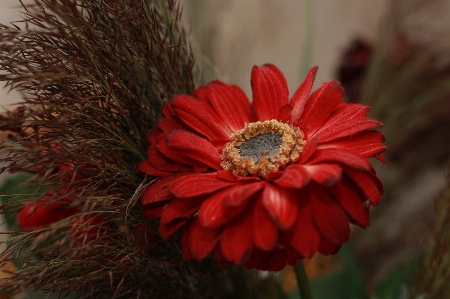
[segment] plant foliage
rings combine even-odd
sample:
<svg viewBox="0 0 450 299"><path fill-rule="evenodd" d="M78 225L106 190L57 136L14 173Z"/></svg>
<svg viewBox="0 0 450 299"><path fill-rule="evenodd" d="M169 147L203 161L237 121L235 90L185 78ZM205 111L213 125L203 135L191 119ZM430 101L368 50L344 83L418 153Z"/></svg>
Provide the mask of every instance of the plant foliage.
<svg viewBox="0 0 450 299"><path fill-rule="evenodd" d="M19 270L0 281L0 289L5 292L18 292L26 289L41 290L61 294L76 291L78 298L153 298L164 294L164 298L193 298L210 292L212 276L208 277L184 262L176 241L162 241L158 235L155 223L146 220L138 200L139 186L152 181L135 172L139 163L146 158L146 135L161 115L161 105L176 93L192 93L194 59L180 22L181 11L176 1L143 1L37 0L33 5L23 6L23 19L11 25L0 25L0 79L10 87L22 91L23 99L17 108L8 112L0 118L0 129L11 131L10 140L1 143L1 149L8 154L0 160L7 164L0 171L25 172L36 174L25 183L29 187L27 201L42 201L43 195L35 190L43 186L51 190L45 193L50 202L71 199L71 207L81 212L46 228L27 233L14 233L7 241L8 247L0 255L0 263L15 262ZM3 213L16 213L23 205L23 197L3 196L1 209ZM88 222L82 227L73 227L73 221L88 215L101 215L101 224Z"/></svg>

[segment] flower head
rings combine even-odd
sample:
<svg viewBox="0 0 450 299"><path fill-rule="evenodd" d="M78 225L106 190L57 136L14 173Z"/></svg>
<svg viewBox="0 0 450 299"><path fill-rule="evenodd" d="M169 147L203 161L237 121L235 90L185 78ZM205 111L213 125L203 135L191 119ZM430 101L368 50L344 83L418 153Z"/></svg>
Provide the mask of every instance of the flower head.
<svg viewBox="0 0 450 299"><path fill-rule="evenodd" d="M221 266L231 262L251 268L276 271L303 258L310 258L317 252L333 255L350 236L349 222L366 228L369 224L369 206L378 205L383 189L368 159L374 157L383 160L382 154L385 150L383 134L373 130L383 124L368 117L369 107L358 104L347 104L342 101L343 89L337 81L327 82L310 95L317 68L312 69L290 100L286 81L282 73L273 64L253 68L251 77L253 100L251 104L239 87L216 81L197 89L192 96L178 95L162 108L165 116L148 136L148 159L139 164L140 171L160 178L145 189L141 199L148 218L160 217L160 232L164 238L169 238L175 231L184 226L182 241L183 253L187 259L200 260L211 255Z"/></svg>
<svg viewBox="0 0 450 299"><path fill-rule="evenodd" d="M56 167L51 171L58 175L60 184L65 187L61 189L52 189L44 193L41 200L27 201L22 208L17 214L17 221L20 228L25 231L31 231L48 227L53 224L62 220L82 213L79 209L72 205L76 195L72 187L73 183L84 185L83 178L70 160L68 163ZM107 229L102 217L98 214L89 214L85 216L75 217L71 222L71 230L75 240L82 241L86 234L88 240L93 240L96 235L105 235ZM82 164L79 168L85 172L91 168Z"/></svg>
<svg viewBox="0 0 450 299"><path fill-rule="evenodd" d="M32 231L35 229L43 228L77 213L76 209L70 206L70 202L74 199L70 196L66 197L62 200L56 201L54 199L60 196L63 197L66 190L55 191L51 190L48 195L43 197L42 201L29 202L17 213L17 220L21 229L25 231Z"/></svg>

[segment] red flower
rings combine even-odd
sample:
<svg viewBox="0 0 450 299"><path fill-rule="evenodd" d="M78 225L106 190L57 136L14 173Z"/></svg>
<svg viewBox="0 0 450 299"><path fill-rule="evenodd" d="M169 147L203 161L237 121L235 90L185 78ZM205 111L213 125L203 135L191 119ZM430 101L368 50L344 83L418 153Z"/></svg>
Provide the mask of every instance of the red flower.
<svg viewBox="0 0 450 299"><path fill-rule="evenodd" d="M37 202L29 202L21 209L17 215L18 224L22 230L27 231L33 231L33 230L47 227L52 224L76 214L80 213L77 209L70 206L74 199L73 195L67 195L71 188L71 183L75 182L79 183L83 178L76 170L72 162L69 162L61 166L57 167L56 166L54 171L59 174L59 179L60 183L67 186L66 188L56 191L52 190L43 196L42 200ZM72 230L73 230L88 220L96 225L99 219L102 220L101 216L97 215L95 217L91 216L87 216L79 219L74 219L71 226ZM87 235L95 235L96 231L94 229L87 231ZM83 165L79 168L84 171L87 167ZM81 235L81 232L76 232L77 237ZM89 220L94 217L94 221ZM54 148L57 149L56 145Z"/></svg>
<svg viewBox="0 0 450 299"><path fill-rule="evenodd" d="M70 204L73 199L70 196L63 200L55 201L55 197L51 195L43 196L43 201L39 202L29 203L22 208L17 215L17 220L21 229L25 231L32 231L35 229L43 228L71 216L78 211L74 208L70 207ZM63 190L58 192L63 195L66 192Z"/></svg>
<svg viewBox="0 0 450 299"><path fill-rule="evenodd" d="M78 218L72 221L70 229L72 235L75 240L81 243L85 241L92 241L98 238L105 238L108 234L108 226L103 217L98 214L90 214L85 216Z"/></svg>
<svg viewBox="0 0 450 299"><path fill-rule="evenodd" d="M193 96L177 95L163 109L165 117L149 135L148 159L140 164L139 170L153 176L160 176L159 180L144 191L141 199L148 218L160 217L160 233L167 239L178 229L185 225L182 241L183 251L186 259L199 260L211 255L221 266L231 262L262 270L280 270L288 263L292 265L302 258L311 258L317 251L323 254L335 254L350 236L349 222L366 228L369 224L369 206L378 204L383 190L368 158L375 157L383 161L382 153L386 150L381 133L371 130L382 125L379 121L367 117L370 108L359 104L342 103L343 89L337 81L327 82L310 95L317 68L313 68L290 100L286 81L282 73L272 64L253 68L251 77L253 100L251 104L239 87L216 81L196 90Z"/></svg>
<svg viewBox="0 0 450 299"><path fill-rule="evenodd" d="M73 199L72 197L68 197L62 200L54 201L55 197L50 195L43 197L43 201L40 202L30 203L22 208L19 212L17 216L18 223L21 229L25 231L31 231L47 227L54 223L74 215L80 213L77 209L69 206ZM72 220L71 223L70 230L73 237L77 242L91 241L97 238L98 236L103 237L108 234L108 227L103 218L98 214L90 214L85 216L81 216ZM64 195L65 190L61 190L58 194Z"/></svg>

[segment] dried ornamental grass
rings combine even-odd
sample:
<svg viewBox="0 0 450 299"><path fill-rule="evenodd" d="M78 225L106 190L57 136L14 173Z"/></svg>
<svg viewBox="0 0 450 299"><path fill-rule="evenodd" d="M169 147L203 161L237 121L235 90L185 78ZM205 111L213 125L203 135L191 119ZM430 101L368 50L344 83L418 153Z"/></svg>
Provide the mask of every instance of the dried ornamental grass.
<svg viewBox="0 0 450 299"><path fill-rule="evenodd" d="M136 187L141 184L143 176L136 173L137 164L146 157L145 136L160 115L160 105L177 93L190 93L193 89L193 58L184 33L180 25L180 10L176 1L107 1L43 0L24 7L23 20L10 26L0 25L0 79L24 94L18 110L8 112L1 119L1 128L12 132L11 139L1 144L1 149L9 154L1 160L7 164L1 171L30 172L36 174L29 184L50 189L42 196L30 189L28 199L38 203L48 202L52 205L70 198L69 206L79 212L51 224L27 233L15 234L8 241L8 248L0 254L2 264L12 262L19 264L18 272L10 278L0 280L1 291L17 292L26 289L39 289L55 293L76 291L79 298L156 297L160 294L167 294L167 298L191 298L209 290L202 282L212 280L197 274L198 281L193 282L193 270L184 264L176 241L159 242L154 223L145 219L141 208L137 204ZM24 205L21 198L4 196L0 210L4 213L17 213ZM102 218L94 222L95 214Z"/></svg>

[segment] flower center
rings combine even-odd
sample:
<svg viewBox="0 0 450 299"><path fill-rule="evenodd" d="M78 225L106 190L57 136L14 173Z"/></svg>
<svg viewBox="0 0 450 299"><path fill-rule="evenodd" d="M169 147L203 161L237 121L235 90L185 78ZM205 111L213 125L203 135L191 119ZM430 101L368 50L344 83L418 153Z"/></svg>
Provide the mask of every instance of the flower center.
<svg viewBox="0 0 450 299"><path fill-rule="evenodd" d="M221 156L221 167L231 172L235 175L248 176L257 176L266 178L268 174L280 170L284 170L286 166L297 161L303 149L305 142L303 134L298 128L293 128L287 124L282 123L276 120L270 120L268 121L250 123L243 128L232 133L230 137L231 141L224 146Z"/></svg>

